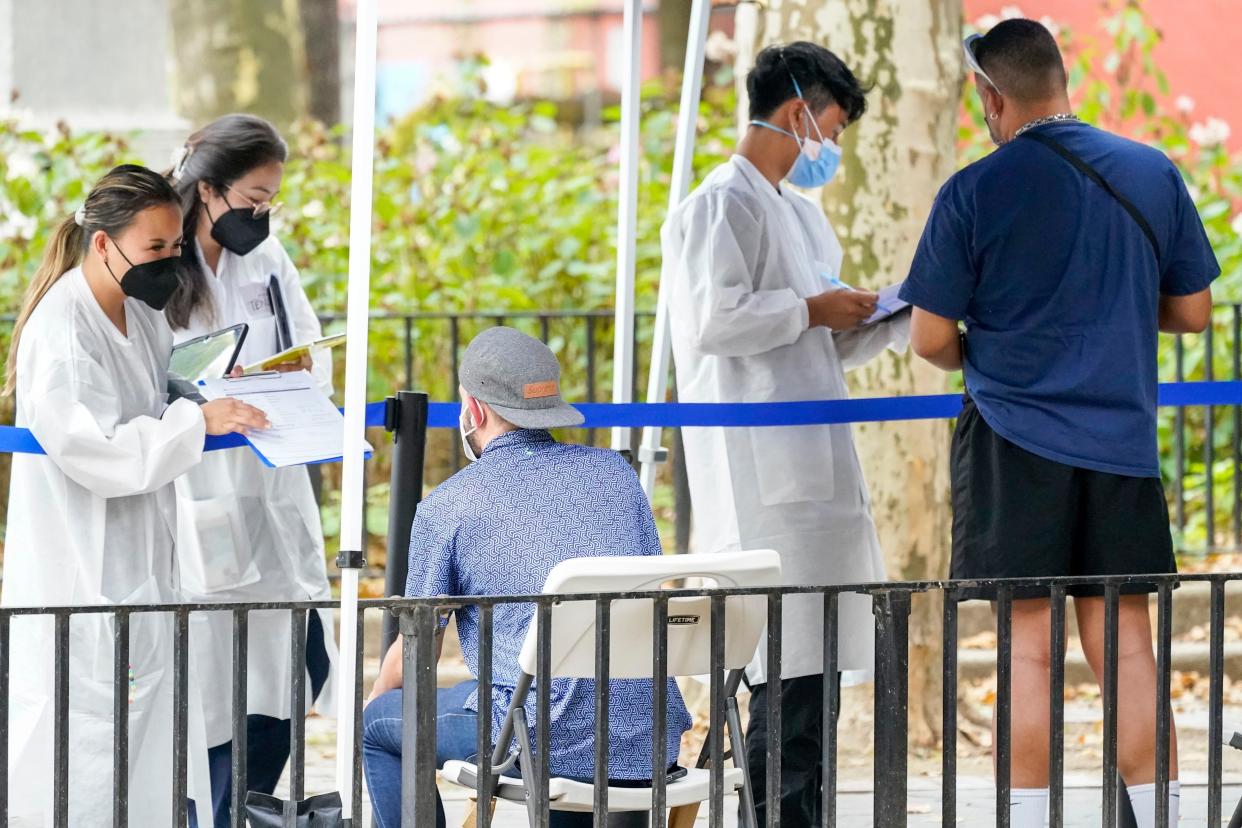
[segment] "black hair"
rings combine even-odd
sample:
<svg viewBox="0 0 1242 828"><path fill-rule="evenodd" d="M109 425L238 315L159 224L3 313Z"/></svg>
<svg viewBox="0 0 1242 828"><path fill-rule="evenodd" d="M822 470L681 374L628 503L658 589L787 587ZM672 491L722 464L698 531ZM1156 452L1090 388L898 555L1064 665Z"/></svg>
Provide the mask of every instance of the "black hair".
<svg viewBox="0 0 1242 828"><path fill-rule="evenodd" d="M831 103L837 103L847 114L847 123L853 123L865 113L867 87L862 86L853 73L839 57L827 49L814 43L802 41L781 45L770 46L759 52L746 80L749 102L749 118L754 119L767 118L785 102L798 96L794 84L794 78L814 114L818 114Z"/></svg>
<svg viewBox="0 0 1242 828"><path fill-rule="evenodd" d="M1042 102L1065 93L1067 77L1060 51L1051 32L1039 22L1030 19L1014 18L999 23L972 44L975 58L1002 95L1024 103Z"/></svg>
<svg viewBox="0 0 1242 828"><path fill-rule="evenodd" d="M187 329L195 312L204 309L210 314L215 312L207 275L199 265L196 252L196 236L202 204L197 183L204 182L221 195L226 187L256 168L274 162L285 162L289 148L273 125L262 118L247 114L231 114L219 118L191 135L186 141L181 161L168 174L180 198L183 212L184 242L182 252L182 284L165 309L166 316L173 329Z"/></svg>

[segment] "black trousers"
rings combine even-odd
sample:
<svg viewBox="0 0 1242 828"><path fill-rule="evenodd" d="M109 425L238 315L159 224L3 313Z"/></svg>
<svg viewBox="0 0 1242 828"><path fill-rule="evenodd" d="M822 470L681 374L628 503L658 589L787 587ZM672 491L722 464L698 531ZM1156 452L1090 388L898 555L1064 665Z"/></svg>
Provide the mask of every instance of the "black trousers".
<svg viewBox="0 0 1242 828"><path fill-rule="evenodd" d="M247 718L247 781L249 790L273 794L290 756L290 721L251 713ZM214 814L214 828L228 828L230 821L232 789L232 741L209 748L208 759ZM306 664L310 680L311 699L317 699L328 677L330 665L325 642L325 634L318 611L310 611L307 616ZM192 810L190 823L192 828L196 828L196 819Z"/></svg>
<svg viewBox="0 0 1242 828"><path fill-rule="evenodd" d="M821 823L821 806L823 727L823 674L783 679L781 691L781 777L779 811L782 828L810 828ZM745 737L747 768L756 808L757 825L764 825L768 806L766 778L769 697L767 683L752 686L749 704L749 720ZM835 678L840 686L840 673Z"/></svg>

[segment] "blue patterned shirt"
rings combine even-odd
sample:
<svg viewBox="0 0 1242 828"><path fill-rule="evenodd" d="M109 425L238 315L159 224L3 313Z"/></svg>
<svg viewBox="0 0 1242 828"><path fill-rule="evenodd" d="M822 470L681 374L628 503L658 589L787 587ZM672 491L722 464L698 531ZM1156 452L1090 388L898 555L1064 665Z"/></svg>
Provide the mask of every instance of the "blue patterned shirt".
<svg viewBox="0 0 1242 828"><path fill-rule="evenodd" d="M652 513L634 472L620 455L606 450L557 443L546 431L517 430L492 440L480 458L437 488L420 504L412 528L406 596L535 594L540 592L554 565L575 557L663 554ZM650 779L652 771L652 682L648 680L614 680L610 682L609 728L609 777L613 779ZM551 686L550 772L555 775L590 779L594 771L594 680L554 679ZM493 615L493 739L498 733L519 675L518 656L535 608L531 604L496 605ZM676 763L682 733L692 725L674 681L668 681L668 765ZM466 665L477 676L479 632L477 607L466 607L455 614ZM529 721L534 725L536 695L533 687L526 704ZM471 697L466 707L477 710L477 698Z"/></svg>

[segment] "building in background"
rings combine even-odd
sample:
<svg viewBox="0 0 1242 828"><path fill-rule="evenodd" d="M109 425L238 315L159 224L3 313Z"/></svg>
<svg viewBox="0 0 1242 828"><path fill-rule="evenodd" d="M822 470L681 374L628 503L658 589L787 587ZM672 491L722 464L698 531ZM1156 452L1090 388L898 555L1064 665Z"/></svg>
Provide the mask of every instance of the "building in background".
<svg viewBox="0 0 1242 828"><path fill-rule="evenodd" d="M1144 0L1143 6L1164 37L1155 50L1155 61L1167 76L1171 90L1181 108L1190 107L1188 111L1193 120L1205 124L1213 120L1232 126L1227 145L1232 151L1242 147L1242 72L1225 70L1236 61L1237 45L1242 35L1242 0ZM963 0L964 16L970 22L1016 16L1047 19L1078 32L1087 33L1095 29L1108 4L1098 0Z"/></svg>
<svg viewBox="0 0 1242 828"><path fill-rule="evenodd" d="M486 54L493 64L484 73L491 94L498 102L524 98L572 99L616 98L624 67L622 20L623 0L385 0L380 0L379 107L385 118L402 114L458 80L460 63L466 56ZM1242 148L1242 72L1220 72L1221 56L1232 54L1242 30L1242 0L1145 0L1144 5L1165 36L1156 57L1168 76L1173 93L1194 102L1194 119L1217 118L1235 126L1228 146ZM1043 17L1085 33L1094 29L1106 10L1102 0L963 0L966 21L1013 16ZM645 0L642 70L644 80L658 76L664 66L679 66L680 58L668 60L668 34L659 31L662 20L684 26L685 14L670 13L670 7L688 8L690 0ZM726 37L732 33L733 5L719 4L713 15L711 29ZM352 0L341 0L343 13L352 18Z"/></svg>
<svg viewBox="0 0 1242 828"><path fill-rule="evenodd" d="M502 103L523 99L543 99L584 102L584 110L618 99L624 76L627 45L623 28L623 0L456 0L450 4L437 0L380 0L379 65L377 71L377 104L382 118L391 118L413 109L441 90L451 90L459 82L462 61L484 54L489 64L481 70L490 98ZM645 0L640 74L645 81L658 77L667 66L680 67L684 54L685 28L688 24L689 0ZM726 33L732 30L733 7L721 5L713 15L712 28ZM352 17L352 0L342 0L342 9ZM672 39L662 28L677 29Z"/></svg>
<svg viewBox="0 0 1242 828"><path fill-rule="evenodd" d="M283 124L298 113L348 119L351 105L354 0L84 0L0 0L0 117L17 117L40 129L62 120L77 128L149 132L140 145L152 164L164 163L170 138L224 111L245 108ZM479 70L491 97L500 102L532 98L581 103L584 118L619 96L625 62L623 0L381 0L377 104L383 120L406 113L438 92L462 83L462 62L485 54L490 64ZM1181 106L1190 107L1193 120L1231 125L1229 147L1242 148L1242 73L1219 71L1242 33L1242 0L1145 0L1144 6L1164 32L1156 55ZM641 68L644 81L681 67L690 0L645 0ZM1106 5L1094 0L963 0L966 20L1013 15L1047 18L1084 33L1095 28ZM735 5L717 0L711 23L716 55L727 60Z"/></svg>
<svg viewBox="0 0 1242 828"><path fill-rule="evenodd" d="M158 166L168 161L173 136L186 134L188 122L176 113L170 75L172 40L168 0L0 0L0 117L17 118L30 129L49 130L61 121L80 131L142 132L137 149L147 163Z"/></svg>

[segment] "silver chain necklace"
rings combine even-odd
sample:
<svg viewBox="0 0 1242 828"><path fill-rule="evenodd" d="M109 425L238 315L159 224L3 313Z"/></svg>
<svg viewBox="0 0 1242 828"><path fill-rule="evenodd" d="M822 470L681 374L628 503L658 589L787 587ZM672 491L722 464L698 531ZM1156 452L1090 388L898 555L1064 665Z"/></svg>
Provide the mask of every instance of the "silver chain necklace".
<svg viewBox="0 0 1242 828"><path fill-rule="evenodd" d="M1025 124L1015 131L1014 136L1015 138L1021 135L1025 132L1033 128L1050 123L1071 120L1076 121L1080 120L1072 113L1058 113L1052 115L1039 118L1031 121Z"/></svg>

